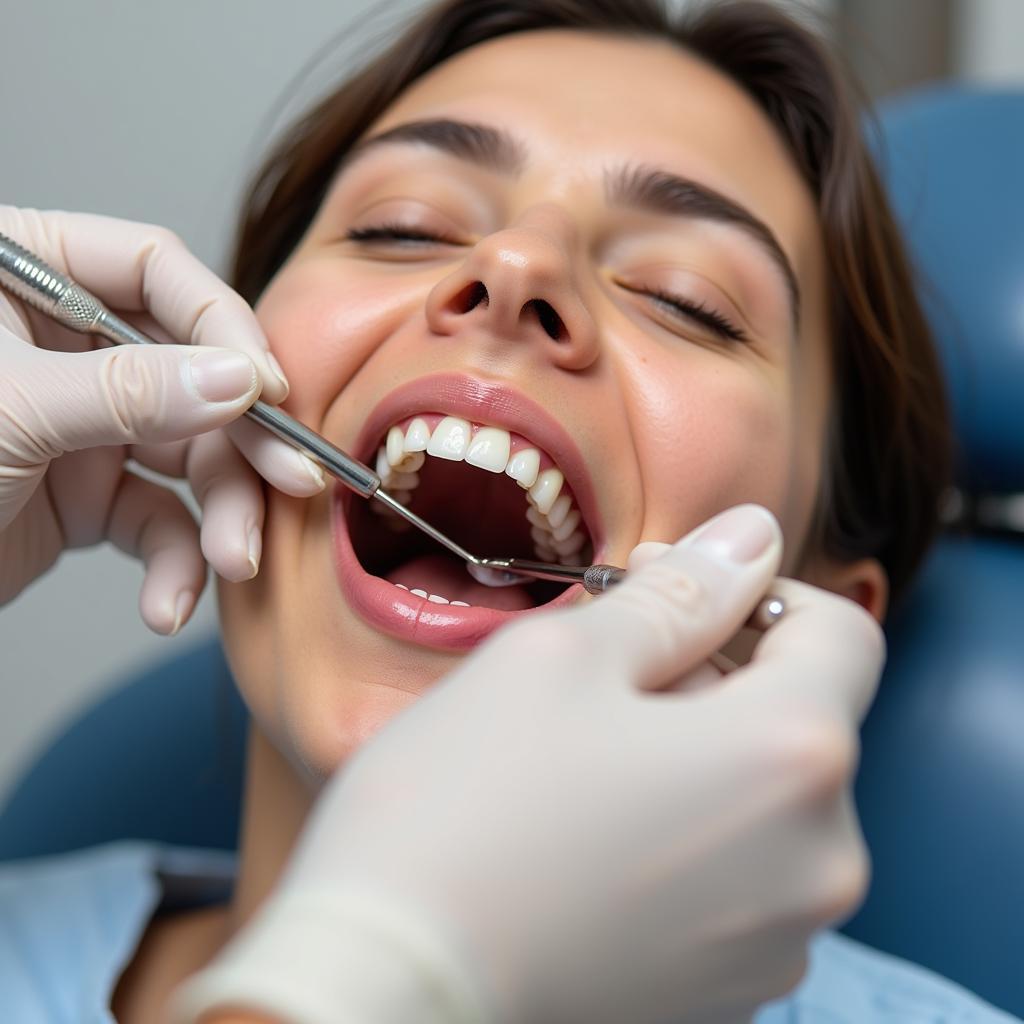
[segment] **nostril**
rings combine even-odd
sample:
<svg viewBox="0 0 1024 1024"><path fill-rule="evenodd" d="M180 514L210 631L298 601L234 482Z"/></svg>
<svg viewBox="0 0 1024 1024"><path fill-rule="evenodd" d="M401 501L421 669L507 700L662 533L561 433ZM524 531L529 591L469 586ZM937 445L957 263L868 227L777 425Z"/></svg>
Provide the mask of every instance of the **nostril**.
<svg viewBox="0 0 1024 1024"><path fill-rule="evenodd" d="M452 307L460 314L468 313L481 304L487 306L489 299L488 293L484 284L478 280L464 287L452 300Z"/></svg>
<svg viewBox="0 0 1024 1024"><path fill-rule="evenodd" d="M524 310L531 309L536 312L539 322L544 330L553 340L560 341L568 340L568 332L562 320L552 306L544 300L532 300L524 305Z"/></svg>

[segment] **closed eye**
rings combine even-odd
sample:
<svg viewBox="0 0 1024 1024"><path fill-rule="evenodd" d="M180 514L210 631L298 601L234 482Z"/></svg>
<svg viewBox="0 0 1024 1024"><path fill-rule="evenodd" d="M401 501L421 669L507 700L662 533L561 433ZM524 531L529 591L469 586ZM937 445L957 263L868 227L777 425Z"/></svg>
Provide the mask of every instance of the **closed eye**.
<svg viewBox="0 0 1024 1024"><path fill-rule="evenodd" d="M359 228L350 228L346 233L346 240L365 243L377 241L399 243L451 245L461 244L456 239L437 232L430 232L419 228L393 223L387 223Z"/></svg>
<svg viewBox="0 0 1024 1024"><path fill-rule="evenodd" d="M651 299L661 308L677 319L685 318L691 321L695 321L724 339L741 342L747 342L748 338L744 331L718 311L708 307L702 302L696 302L673 294L658 288L649 288L643 289L627 287L628 291L645 296Z"/></svg>

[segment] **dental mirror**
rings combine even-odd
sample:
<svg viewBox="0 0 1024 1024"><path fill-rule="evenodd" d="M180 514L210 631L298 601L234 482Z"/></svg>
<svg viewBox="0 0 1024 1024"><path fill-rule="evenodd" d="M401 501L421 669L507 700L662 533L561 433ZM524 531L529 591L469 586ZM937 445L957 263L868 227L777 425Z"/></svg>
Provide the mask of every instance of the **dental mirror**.
<svg viewBox="0 0 1024 1024"><path fill-rule="evenodd" d="M475 580L483 585L494 588L499 588L517 585L527 582L529 578L521 574L500 569L492 568L483 564L477 564L466 562L466 569Z"/></svg>

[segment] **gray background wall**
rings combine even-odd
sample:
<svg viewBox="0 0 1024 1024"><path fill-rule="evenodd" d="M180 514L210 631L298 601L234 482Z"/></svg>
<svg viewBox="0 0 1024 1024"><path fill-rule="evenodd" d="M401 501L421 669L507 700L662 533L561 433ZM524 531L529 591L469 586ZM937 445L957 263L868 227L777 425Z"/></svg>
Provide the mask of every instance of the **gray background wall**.
<svg viewBox="0 0 1024 1024"><path fill-rule="evenodd" d="M415 0L397 0L384 10L371 0L180 0L174 5L121 0L65 0L47 5L9 5L1 24L4 58L0 65L0 202L23 206L85 210L165 224L179 233L199 257L220 270L241 185L265 143L273 109L301 68L347 25L374 12L370 32L385 32ZM157 659L172 656L201 641L216 628L212 597L206 593L192 623L174 640L156 637L144 628L135 611L141 568L109 548L66 554L57 567L0 613L0 803L17 772L67 719L130 673ZM896 4L888 0L819 0L817 5L839 14L868 41L850 52L877 96L906 83L907 46L921 41L921 55L911 81L949 71L973 80L1024 83L1024 3L1019 0L925 0ZM284 109L285 116L342 72L352 47L341 44ZM944 20L940 31L919 29L932 16ZM893 25L893 11L903 9L902 24ZM898 39L899 51L887 51L886 42Z"/></svg>

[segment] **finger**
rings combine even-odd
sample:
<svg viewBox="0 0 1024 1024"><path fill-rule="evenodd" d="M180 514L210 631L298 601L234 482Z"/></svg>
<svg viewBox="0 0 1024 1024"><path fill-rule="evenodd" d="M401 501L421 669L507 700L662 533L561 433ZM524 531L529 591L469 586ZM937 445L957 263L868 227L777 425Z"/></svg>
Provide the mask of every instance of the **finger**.
<svg viewBox="0 0 1024 1024"><path fill-rule="evenodd" d="M720 685L724 678L735 666L721 654L716 652L709 655L708 659L680 679L663 688L659 693L684 693L691 694L710 687Z"/></svg>
<svg viewBox="0 0 1024 1024"><path fill-rule="evenodd" d="M225 349L195 349L183 346L131 346L70 354L38 349L5 337L0 337L6 371L0 381L0 407L17 428L8 447L15 460L31 466L69 452L99 446L174 441L222 426L241 415L257 396L259 383L251 360L244 354Z"/></svg>
<svg viewBox="0 0 1024 1024"><path fill-rule="evenodd" d="M685 693L690 694L720 684L722 677L736 667L735 663L717 651L710 654L707 660L677 680L662 686L662 692ZM628 556L626 567L629 573L639 572L643 567L662 557L671 550L672 544L650 541L638 544Z"/></svg>
<svg viewBox="0 0 1024 1024"><path fill-rule="evenodd" d="M184 478L186 461L191 440L187 438L178 441L159 444L129 446L128 457L143 466L164 476L177 479Z"/></svg>
<svg viewBox="0 0 1024 1024"><path fill-rule="evenodd" d="M164 228L96 215L28 210L0 206L0 220L9 225L8 234L101 299L109 307L126 310L147 310L180 344L225 346L246 353L256 364L268 402L281 402L289 388L253 312L242 298L197 259L173 233Z"/></svg>
<svg viewBox="0 0 1024 1024"><path fill-rule="evenodd" d="M140 594L139 605L143 620L155 633L174 635L190 617L205 583L206 567L200 552L198 528L180 499L170 491L126 471L111 508L108 537L117 547L131 556L141 558L145 565L145 576Z"/></svg>
<svg viewBox="0 0 1024 1024"><path fill-rule="evenodd" d="M598 600L575 611L576 642L584 648L602 652L602 673L644 689L658 689L672 684L725 643L738 630L771 581L781 559L782 535L774 516L758 505L744 505L728 510L708 522Z"/></svg>
<svg viewBox="0 0 1024 1024"><path fill-rule="evenodd" d="M261 426L248 420L237 420L227 430L227 434L254 469L273 486L287 494L298 497L307 497L322 491L326 485L326 479L322 468L293 446L277 438Z"/></svg>
<svg viewBox="0 0 1024 1024"><path fill-rule="evenodd" d="M259 478L224 433L217 431L195 439L190 448L187 465L189 483L202 509L201 544L204 557L219 575L231 581L250 580L258 571L262 550L262 530L264 515L264 500Z"/></svg>
<svg viewBox="0 0 1024 1024"><path fill-rule="evenodd" d="M729 675L728 694L739 701L749 703L752 697L777 704L789 701L814 704L844 722L861 722L873 700L884 663L886 646L883 630L874 618L854 602L806 583L780 578L772 583L772 592L785 602L785 613L761 638L748 665Z"/></svg>
<svg viewBox="0 0 1024 1024"><path fill-rule="evenodd" d="M117 310L118 315L150 339L161 344L180 344L179 339L175 337L168 331L150 314L144 311L131 312L122 310ZM108 344L107 340L100 338L100 343L104 345Z"/></svg>

